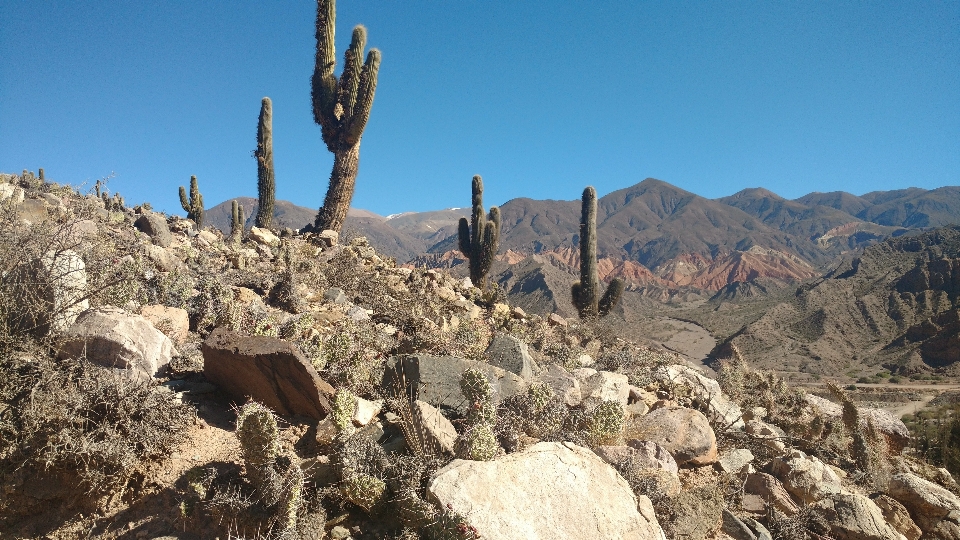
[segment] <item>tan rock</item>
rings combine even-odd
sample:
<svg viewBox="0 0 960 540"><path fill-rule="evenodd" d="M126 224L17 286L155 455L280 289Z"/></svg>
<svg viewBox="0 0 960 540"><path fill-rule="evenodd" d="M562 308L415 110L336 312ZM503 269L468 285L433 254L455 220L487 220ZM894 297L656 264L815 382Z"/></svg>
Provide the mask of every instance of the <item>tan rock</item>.
<svg viewBox="0 0 960 540"><path fill-rule="evenodd" d="M883 515L884 520L888 523L908 540L918 540L923 533L910 516L908 511L903 505L893 498L884 494L879 494L873 497L874 502L880 509Z"/></svg>
<svg viewBox="0 0 960 540"><path fill-rule="evenodd" d="M699 466L714 463L718 460L718 452L716 436L706 417L698 411L682 407L671 406L658 409L650 412L644 416L634 418L629 421L626 433L628 439L652 441L665 448L674 458L680 466L688 465Z"/></svg>
<svg viewBox="0 0 960 540"><path fill-rule="evenodd" d="M187 338L189 334L189 313L184 309L160 305L148 305L141 308L141 315L151 322L155 327L163 332L170 338L177 342L181 342Z"/></svg>
<svg viewBox="0 0 960 540"><path fill-rule="evenodd" d="M799 450L793 450L788 455L775 458L771 464L771 473L780 480L789 492L800 499L805 503L811 504L830 495L840 493L841 481L838 475L827 465L814 456L808 456Z"/></svg>
<svg viewBox="0 0 960 540"><path fill-rule="evenodd" d="M411 434L419 440L413 443L447 454L454 454L454 445L458 435L452 423L441 413L439 409L422 401L416 400L413 405L414 434Z"/></svg>
<svg viewBox="0 0 960 540"><path fill-rule="evenodd" d="M881 510L871 499L859 494L846 492L832 494L819 501L812 507L814 512L823 518L831 526L831 535L838 540L900 540L900 534L885 521Z"/></svg>
<svg viewBox="0 0 960 540"><path fill-rule="evenodd" d="M942 487L910 473L903 473L892 476L886 493L904 505L917 524L925 533L936 529L939 522L953 512L960 517L960 498Z"/></svg>
<svg viewBox="0 0 960 540"><path fill-rule="evenodd" d="M626 481L611 467L589 450L570 443L543 442L536 444L524 451L506 455L489 462L455 460L434 475L428 486L428 497L442 507L449 507L465 516L485 540L550 539L580 540L606 538L626 540L665 540L648 497L637 498Z"/></svg>
<svg viewBox="0 0 960 540"><path fill-rule="evenodd" d="M251 227L249 238L261 245L274 246L278 246L281 240L268 229L256 227Z"/></svg>
<svg viewBox="0 0 960 540"><path fill-rule="evenodd" d="M754 513L766 513L768 504L786 515L791 516L799 512L799 508L779 480L768 474L758 472L747 475L744 485L744 509Z"/></svg>

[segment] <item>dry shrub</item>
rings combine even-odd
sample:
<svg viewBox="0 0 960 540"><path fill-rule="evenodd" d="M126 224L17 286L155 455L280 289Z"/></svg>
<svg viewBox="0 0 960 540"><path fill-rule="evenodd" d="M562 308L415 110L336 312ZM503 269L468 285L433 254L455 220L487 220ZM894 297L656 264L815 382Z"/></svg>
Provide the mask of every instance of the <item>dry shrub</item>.
<svg viewBox="0 0 960 540"><path fill-rule="evenodd" d="M4 470L22 467L39 471L50 469L74 472L86 489L93 494L122 493L133 477L143 473L149 464L166 456L183 441L186 429L196 421L193 408L176 400L173 394L141 382L134 382L113 371L79 360L56 363L46 358L8 354L0 362L0 402L5 408L0 418L0 457Z"/></svg>
<svg viewBox="0 0 960 540"><path fill-rule="evenodd" d="M812 424L802 392L788 385L784 379L771 372L751 369L743 359L738 350L734 347L734 358L719 362L717 380L722 390L743 408L764 407L767 411L767 419L783 429L787 434L797 436L809 436Z"/></svg>

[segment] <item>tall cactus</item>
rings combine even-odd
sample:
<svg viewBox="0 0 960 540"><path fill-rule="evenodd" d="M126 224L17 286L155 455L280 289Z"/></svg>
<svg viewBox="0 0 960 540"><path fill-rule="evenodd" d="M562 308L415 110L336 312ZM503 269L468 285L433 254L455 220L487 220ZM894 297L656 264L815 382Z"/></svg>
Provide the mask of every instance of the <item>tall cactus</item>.
<svg viewBox="0 0 960 540"><path fill-rule="evenodd" d="M371 49L361 65L366 39L366 29L361 25L354 27L351 43L345 54L343 71L339 79L334 75L335 61L335 0L317 0L316 36L317 42L314 74L311 81L314 121L321 126L323 141L335 158L328 189L323 205L316 216L315 227L320 230L331 229L339 232L346 217L353 195L359 163L359 150L362 134L368 120L375 93L381 58L380 50Z"/></svg>
<svg viewBox="0 0 960 540"><path fill-rule="evenodd" d="M239 204L237 200L232 200L231 217L231 233L230 238L233 243L239 243L242 239L245 220L243 206Z"/></svg>
<svg viewBox="0 0 960 540"><path fill-rule="evenodd" d="M191 176L189 198L187 197L187 193L184 187L180 185L179 192L180 201L183 208L187 213L187 218L191 219L195 222L198 229L202 229L203 225L204 212L203 199L199 191L196 176Z"/></svg>
<svg viewBox="0 0 960 540"><path fill-rule="evenodd" d="M599 276L597 266L597 242L596 235L597 201L596 190L591 186L587 186L584 191L582 197L582 213L580 225L580 273L581 279L572 285L572 300L581 318L588 318L607 315L618 303L624 289L624 282L617 277L610 283L603 297L599 299Z"/></svg>
<svg viewBox="0 0 960 540"><path fill-rule="evenodd" d="M254 225L261 228L271 228L275 201L275 176L272 145L272 103L269 97L264 97L262 100L257 133L257 147L253 155L257 159L258 171L258 210Z"/></svg>
<svg viewBox="0 0 960 540"><path fill-rule="evenodd" d="M483 190L482 178L478 175L474 175L472 182L472 214L470 224L464 217L459 220L459 249L469 260L470 277L472 282L481 289L485 288L487 275L491 269L498 247L501 221L499 208L495 206L490 208L489 217L485 219L482 200Z"/></svg>

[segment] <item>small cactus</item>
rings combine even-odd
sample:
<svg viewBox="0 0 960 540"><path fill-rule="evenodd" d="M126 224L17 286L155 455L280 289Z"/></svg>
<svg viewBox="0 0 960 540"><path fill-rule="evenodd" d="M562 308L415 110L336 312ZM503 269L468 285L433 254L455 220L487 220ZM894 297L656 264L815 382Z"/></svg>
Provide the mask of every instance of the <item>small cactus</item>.
<svg viewBox="0 0 960 540"><path fill-rule="evenodd" d="M461 390L468 402L468 409L465 420L465 428L458 438L454 445L457 456L463 459L469 459L479 461L488 461L494 458L499 451L499 446L493 430L495 420L496 410L492 400L492 394L490 384L483 372L476 368L472 368L465 371L461 377L460 384Z"/></svg>
<svg viewBox="0 0 960 540"><path fill-rule="evenodd" d="M253 155L257 159L258 171L258 210L255 222L256 227L271 229L273 216L275 199L275 174L273 161L272 138L272 103L269 97L263 97L262 102L257 134L257 147Z"/></svg>
<svg viewBox="0 0 960 540"><path fill-rule="evenodd" d="M597 240L596 235L597 201L596 191L591 185L584 189L582 197L582 213L580 225L580 280L574 283L571 290L573 303L582 318L591 318L599 316L606 316L618 303L625 287L623 281L617 278L610 283L603 297L599 299L599 277L597 265Z"/></svg>
<svg viewBox="0 0 960 540"><path fill-rule="evenodd" d="M588 439L592 445L597 446L616 442L622 434L624 429L624 413L623 408L619 402L613 401L604 401L590 413L588 424Z"/></svg>
<svg viewBox="0 0 960 540"><path fill-rule="evenodd" d="M489 217L485 219L482 200L483 190L482 178L477 174L472 181L472 213L470 223L464 218L459 219L459 250L469 259L470 277L472 282L480 289L485 289L486 277L492 266L498 247L501 221L499 208L495 206L490 208Z"/></svg>
<svg viewBox="0 0 960 540"><path fill-rule="evenodd" d="M203 225L204 213L203 198L199 191L196 176L191 176L189 198L184 187L180 185L179 192L180 201L183 208L187 213L187 218L194 221L198 229L202 229Z"/></svg>
<svg viewBox="0 0 960 540"><path fill-rule="evenodd" d="M242 407L238 415L236 433L239 440L248 480L266 499L272 499L280 480L276 472L276 463L280 452L279 435L276 419L269 409L257 402L249 402ZM273 504L274 500L267 503Z"/></svg>
<svg viewBox="0 0 960 540"><path fill-rule="evenodd" d="M352 420L357 408L357 398L351 391L345 388L337 389L332 405L332 409L330 413L332 422L334 423L340 436L348 437L354 433L355 429Z"/></svg>
<svg viewBox="0 0 960 540"><path fill-rule="evenodd" d="M233 243L238 244L241 242L243 234L245 220L243 206L239 204L237 200L232 200L231 219L231 233L230 238Z"/></svg>
<svg viewBox="0 0 960 540"><path fill-rule="evenodd" d="M386 485L383 480L368 474L360 473L355 473L345 478L343 482L342 491L346 499L368 512L383 500L386 489Z"/></svg>
<svg viewBox="0 0 960 540"><path fill-rule="evenodd" d="M292 464L287 469L284 476L276 510L276 521L274 526L278 539L295 538L299 512L303 502L303 491L305 480L304 475L299 466Z"/></svg>

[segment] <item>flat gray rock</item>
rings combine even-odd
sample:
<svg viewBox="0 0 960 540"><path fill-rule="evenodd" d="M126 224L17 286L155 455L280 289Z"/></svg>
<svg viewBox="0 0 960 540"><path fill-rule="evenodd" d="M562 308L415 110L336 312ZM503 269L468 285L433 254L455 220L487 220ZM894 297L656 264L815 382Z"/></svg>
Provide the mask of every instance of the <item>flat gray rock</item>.
<svg viewBox="0 0 960 540"><path fill-rule="evenodd" d="M482 371L487 377L491 385L495 402L520 393L526 389L526 383L517 375L488 364L447 356L441 357L425 355L406 355L392 357L387 360L383 380L384 388L392 392L405 388L406 395L441 408L465 411L468 404L460 389L459 383L462 375L467 369L476 368Z"/></svg>
<svg viewBox="0 0 960 540"><path fill-rule="evenodd" d="M489 364L513 373L528 381L534 376L533 360L528 350L527 344L514 336L498 333L493 339L484 353L484 356Z"/></svg>

